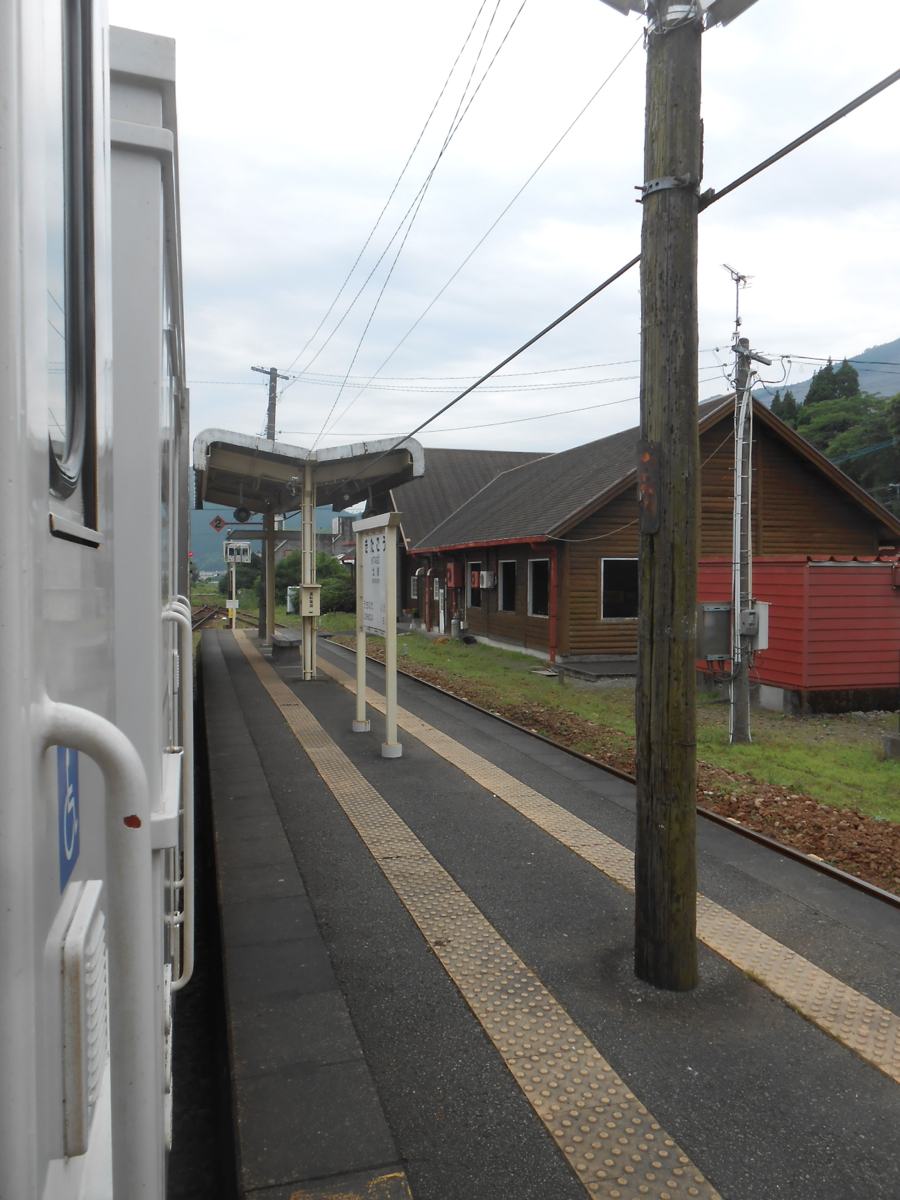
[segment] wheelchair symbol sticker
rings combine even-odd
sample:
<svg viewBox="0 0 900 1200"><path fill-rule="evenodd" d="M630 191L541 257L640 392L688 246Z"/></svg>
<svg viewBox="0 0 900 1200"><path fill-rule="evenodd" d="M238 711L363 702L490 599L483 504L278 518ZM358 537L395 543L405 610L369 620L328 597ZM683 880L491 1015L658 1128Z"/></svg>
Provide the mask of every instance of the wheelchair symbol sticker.
<svg viewBox="0 0 900 1200"><path fill-rule="evenodd" d="M57 747L58 817L58 834L60 891L64 889L78 860L80 849L80 824L78 770L78 752L68 747Z"/></svg>

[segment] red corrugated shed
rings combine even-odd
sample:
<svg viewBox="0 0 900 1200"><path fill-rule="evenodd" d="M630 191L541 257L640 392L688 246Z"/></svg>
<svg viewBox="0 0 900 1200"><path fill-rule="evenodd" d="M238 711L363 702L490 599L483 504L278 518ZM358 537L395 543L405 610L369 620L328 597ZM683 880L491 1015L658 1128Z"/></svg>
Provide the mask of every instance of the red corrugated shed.
<svg viewBox="0 0 900 1200"><path fill-rule="evenodd" d="M900 686L900 590L895 585L897 560L893 557L859 559L842 556L795 556L754 558L753 591L757 600L769 602L769 648L755 657L753 681L793 690L816 691L883 688ZM726 602L730 600L730 560L720 558L701 561L697 591L700 602Z"/></svg>

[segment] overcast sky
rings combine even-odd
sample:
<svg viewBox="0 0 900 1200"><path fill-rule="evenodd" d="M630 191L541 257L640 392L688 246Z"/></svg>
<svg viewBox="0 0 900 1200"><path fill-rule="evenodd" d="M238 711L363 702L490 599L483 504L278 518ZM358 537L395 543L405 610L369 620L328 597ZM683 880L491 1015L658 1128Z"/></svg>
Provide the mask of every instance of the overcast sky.
<svg viewBox="0 0 900 1200"><path fill-rule="evenodd" d="M633 188L642 181L645 55L639 17L623 18L598 0L255 0L109 0L111 22L176 38L186 330L193 432L214 426L255 434L265 430L266 381L251 364L309 374L285 387L278 408L279 438L308 447L329 420L321 445L408 432L470 381L450 377L479 376L639 251L641 211ZM745 332L755 347L774 355L844 356L900 336L900 83L702 215L700 229L700 396L722 392L734 317L735 290L723 262L752 277L740 300ZM736 22L703 35L704 187L719 188L896 69L900 42L900 5L890 0L855 6L835 0L760 0ZM556 451L638 424L639 282L637 267L506 369L517 374L478 390L418 436L425 445ZM458 110L465 115L441 158L374 317L373 307L407 226L403 226L353 308L312 363L420 192ZM330 307L397 179L480 8L474 31L399 187L357 269L317 336L303 349ZM626 60L484 243L386 364L381 366L623 56ZM794 362L788 378L805 379L812 367ZM368 321L349 383L338 395ZM780 361L766 376L782 379Z"/></svg>

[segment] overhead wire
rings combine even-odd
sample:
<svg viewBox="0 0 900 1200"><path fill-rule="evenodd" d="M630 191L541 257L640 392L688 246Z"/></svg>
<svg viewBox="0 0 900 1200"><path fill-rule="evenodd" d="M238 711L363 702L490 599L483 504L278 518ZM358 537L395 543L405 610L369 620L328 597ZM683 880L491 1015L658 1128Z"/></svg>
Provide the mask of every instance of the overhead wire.
<svg viewBox="0 0 900 1200"><path fill-rule="evenodd" d="M400 185L456 70L458 64L474 32L487 0L481 0L472 23L425 121L384 203L361 248L329 306L316 328L295 356L287 370L290 371L318 335L344 291L369 245Z"/></svg>
<svg viewBox="0 0 900 1200"><path fill-rule="evenodd" d="M449 427L441 426L431 430L432 435L464 431L471 431L512 424L523 423L592 411L603 408L616 406L640 399L636 394L615 400L563 410L559 410L538 414L470 425ZM339 434L332 433L324 436L385 438L402 436L397 433L350 433L343 431ZM283 436L312 436L314 431L278 429L278 433ZM711 378L700 379L700 383L709 383Z"/></svg>
<svg viewBox="0 0 900 1200"><path fill-rule="evenodd" d="M360 475L367 474L407 440L409 440L537 342L629 271L641 258L640 252L622 266L487 372L399 440L371 462ZM718 191L711 189L700 198L699 211L702 212L753 178L766 168L775 164L793 150L798 148L882 92L900 78L899 69L861 95L769 157Z"/></svg>
<svg viewBox="0 0 900 1200"><path fill-rule="evenodd" d="M318 443L342 395L349 377L381 302L425 199L432 179L442 157L488 75L527 2L522 0L514 17L467 102L466 97L502 0L496 0L495 6L465 86L441 148L424 182L404 232L359 338L344 379L318 434L314 440L310 453Z"/></svg>
<svg viewBox="0 0 900 1200"><path fill-rule="evenodd" d="M383 369L391 360L493 232L558 148L593 104L643 39L642 32L616 64L525 180L516 192L435 295L406 331L390 352L332 424L332 428L344 418L356 401L380 374Z"/></svg>
<svg viewBox="0 0 900 1200"><path fill-rule="evenodd" d="M635 364L640 362L638 358L539 369L528 371L498 373L497 379L509 379L554 374ZM417 381L438 382L443 380L454 381L472 381L478 376L474 373L465 375L418 376L414 375L394 376L382 376L379 384L373 384L373 390L380 387L387 391L388 382L412 383ZM190 386L210 385L215 386L267 387L269 384L243 380L217 380L193 379L187 381ZM318 372L304 378L304 382L322 385L338 386L342 376ZM718 353L718 347L701 349L697 352L701 355ZM454 392L454 387L445 389ZM364 378L358 375L357 380ZM634 376L622 378L638 378ZM405 388L396 390L411 390Z"/></svg>
<svg viewBox="0 0 900 1200"><path fill-rule="evenodd" d="M388 271L388 280L391 275L420 209L437 167L468 112L508 35L527 0L523 0L502 42L461 112L462 97L441 147L429 172L404 213L390 238L360 287L326 338L299 373L298 378L303 376L326 348L356 304L402 230L406 227L400 246ZM387 284L385 280L375 306L376 310ZM295 378L282 389L282 395L296 382ZM374 315L374 309L366 328ZM497 0L497 8L502 0Z"/></svg>

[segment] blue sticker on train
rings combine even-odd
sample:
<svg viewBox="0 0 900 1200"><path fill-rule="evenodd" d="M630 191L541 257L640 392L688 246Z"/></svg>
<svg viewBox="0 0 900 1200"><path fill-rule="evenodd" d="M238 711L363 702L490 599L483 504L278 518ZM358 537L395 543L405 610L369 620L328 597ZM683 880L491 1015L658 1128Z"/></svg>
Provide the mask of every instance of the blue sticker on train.
<svg viewBox="0 0 900 1200"><path fill-rule="evenodd" d="M58 817L58 835L60 892L64 889L78 860L80 849L80 822L78 768L78 752L68 747L57 747Z"/></svg>

